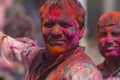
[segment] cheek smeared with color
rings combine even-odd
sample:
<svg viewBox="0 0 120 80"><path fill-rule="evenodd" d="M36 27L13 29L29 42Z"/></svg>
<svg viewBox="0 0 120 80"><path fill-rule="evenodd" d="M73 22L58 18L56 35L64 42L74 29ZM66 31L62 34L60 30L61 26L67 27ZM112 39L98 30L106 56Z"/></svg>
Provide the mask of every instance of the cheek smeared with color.
<svg viewBox="0 0 120 80"><path fill-rule="evenodd" d="M79 26L76 20L72 20L71 22L70 20L70 24L72 24L72 27L68 28L68 33L71 35L76 35L77 31L79 27Z"/></svg>
<svg viewBox="0 0 120 80"><path fill-rule="evenodd" d="M69 35L69 39L74 42L78 42L79 41L79 37L81 34L79 32L79 26L76 20L75 20L71 21L71 22L73 26L69 28L68 29L67 31Z"/></svg>
<svg viewBox="0 0 120 80"><path fill-rule="evenodd" d="M119 46L118 51L118 55L117 58L119 56L120 58L120 35L118 39L116 39L116 42Z"/></svg>
<svg viewBox="0 0 120 80"><path fill-rule="evenodd" d="M43 27L42 28L42 33L45 44L47 40L48 42L49 35L48 37L49 33L49 30L48 30Z"/></svg>

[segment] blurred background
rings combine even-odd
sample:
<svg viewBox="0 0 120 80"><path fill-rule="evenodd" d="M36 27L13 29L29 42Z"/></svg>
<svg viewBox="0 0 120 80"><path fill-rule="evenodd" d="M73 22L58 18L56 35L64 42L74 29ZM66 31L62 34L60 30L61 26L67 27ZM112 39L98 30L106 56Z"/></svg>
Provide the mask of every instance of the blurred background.
<svg viewBox="0 0 120 80"><path fill-rule="evenodd" d="M120 5L119 7L120 0L79 0L82 4L84 7L86 11L86 31L83 39L81 40L80 41L80 45L85 46L85 51L91 58L95 63L95 64L99 64L100 63L104 60L99 53L97 41L97 22L100 16L105 13L107 12L114 11L120 11ZM35 39L39 46L44 46L43 43L41 33L40 23L39 16L39 7L46 1L44 0L0 0L0 30L3 31L3 29L7 20L8 20L10 16L14 14L12 13L18 13L25 14L30 17L33 21L33 27L35 31L34 30L35 35ZM20 70L22 69L18 70L22 75L24 72L24 70ZM10 80L10 78L8 79L4 79L6 80ZM1 72L0 75L2 74ZM0 80L2 80L1 78Z"/></svg>

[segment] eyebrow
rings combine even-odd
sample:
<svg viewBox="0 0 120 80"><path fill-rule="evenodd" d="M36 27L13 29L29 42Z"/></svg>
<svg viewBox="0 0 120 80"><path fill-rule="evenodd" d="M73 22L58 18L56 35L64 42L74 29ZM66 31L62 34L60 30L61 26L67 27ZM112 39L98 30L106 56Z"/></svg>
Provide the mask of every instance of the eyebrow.
<svg viewBox="0 0 120 80"><path fill-rule="evenodd" d="M110 27L115 25L117 24L109 24L105 26L110 26Z"/></svg>

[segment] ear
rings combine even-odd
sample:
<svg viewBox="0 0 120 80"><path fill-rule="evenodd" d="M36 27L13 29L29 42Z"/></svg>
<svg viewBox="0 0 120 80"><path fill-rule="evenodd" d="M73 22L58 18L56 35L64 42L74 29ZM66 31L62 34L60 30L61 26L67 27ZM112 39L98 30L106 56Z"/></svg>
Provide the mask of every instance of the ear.
<svg viewBox="0 0 120 80"><path fill-rule="evenodd" d="M79 39L81 39L84 35L85 30L85 26L82 26L84 27L80 30L79 28Z"/></svg>

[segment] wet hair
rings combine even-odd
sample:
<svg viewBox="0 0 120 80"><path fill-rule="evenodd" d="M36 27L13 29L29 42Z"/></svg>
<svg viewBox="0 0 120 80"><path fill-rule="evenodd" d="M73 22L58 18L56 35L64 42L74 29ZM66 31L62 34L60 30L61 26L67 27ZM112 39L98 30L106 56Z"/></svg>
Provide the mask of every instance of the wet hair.
<svg viewBox="0 0 120 80"><path fill-rule="evenodd" d="M31 17L21 13L14 13L14 15L12 14L8 19L4 27L3 32L6 34L11 36L12 37L16 38L23 37L27 37L33 39L34 39L34 31L32 18L29 18Z"/></svg>
<svg viewBox="0 0 120 80"><path fill-rule="evenodd" d="M61 11L62 13L66 13L67 11L68 16L71 16L71 14L73 18L74 17L77 21L80 27L81 30L83 26L84 28L85 24L85 14L86 14L84 9L80 2L77 0L48 0L44 3L46 4L41 5L43 6L41 7L39 13L40 11L40 16L41 22L42 24L43 19L48 16L50 16L48 14L51 10L56 9L62 10Z"/></svg>
<svg viewBox="0 0 120 80"><path fill-rule="evenodd" d="M103 14L100 18L98 22L98 28L107 26L112 25L119 25L120 21L120 12L110 12Z"/></svg>

